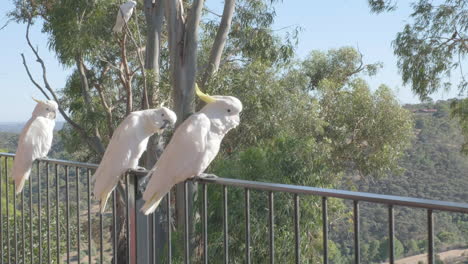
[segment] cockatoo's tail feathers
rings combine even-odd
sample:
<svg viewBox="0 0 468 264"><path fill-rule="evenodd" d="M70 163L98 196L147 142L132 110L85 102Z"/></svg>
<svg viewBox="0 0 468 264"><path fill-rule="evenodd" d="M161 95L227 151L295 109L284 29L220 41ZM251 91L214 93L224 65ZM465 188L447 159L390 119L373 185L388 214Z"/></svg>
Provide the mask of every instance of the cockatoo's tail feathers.
<svg viewBox="0 0 468 264"><path fill-rule="evenodd" d="M196 83L195 84L195 90L198 97L203 101L207 103L211 103L216 101L217 100L213 97L206 94L201 91Z"/></svg>
<svg viewBox="0 0 468 264"><path fill-rule="evenodd" d="M120 33L122 29L122 27L120 27L120 26L116 24L113 28L113 32Z"/></svg>
<svg viewBox="0 0 468 264"><path fill-rule="evenodd" d="M100 206L100 213L103 214L105 210L108 198L109 198L110 192L106 192L101 195Z"/></svg>
<svg viewBox="0 0 468 264"><path fill-rule="evenodd" d="M19 178L15 178L15 193L16 195L21 193L23 188L24 188L24 186L25 182L28 177L29 176L24 175L23 177ZM29 172L28 173L29 175Z"/></svg>
<svg viewBox="0 0 468 264"><path fill-rule="evenodd" d="M145 215L149 215L149 214L153 213L160 203L161 202L161 198L159 198L158 193L155 193L148 202L147 200L141 209L141 210Z"/></svg>

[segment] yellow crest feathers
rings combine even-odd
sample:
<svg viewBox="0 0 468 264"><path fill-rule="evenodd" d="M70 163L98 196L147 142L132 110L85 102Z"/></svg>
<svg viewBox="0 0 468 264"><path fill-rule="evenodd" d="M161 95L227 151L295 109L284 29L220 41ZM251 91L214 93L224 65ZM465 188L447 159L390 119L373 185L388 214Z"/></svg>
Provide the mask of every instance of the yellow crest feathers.
<svg viewBox="0 0 468 264"><path fill-rule="evenodd" d="M216 101L216 99L211 96L208 95L203 93L199 88L197 84L195 82L195 90L198 97L203 101L207 103L211 103Z"/></svg>

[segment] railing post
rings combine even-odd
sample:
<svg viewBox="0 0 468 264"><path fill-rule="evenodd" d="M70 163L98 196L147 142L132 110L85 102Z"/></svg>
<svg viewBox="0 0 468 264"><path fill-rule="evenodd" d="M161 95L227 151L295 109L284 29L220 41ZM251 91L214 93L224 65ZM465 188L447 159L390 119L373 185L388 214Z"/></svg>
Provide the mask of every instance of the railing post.
<svg viewBox="0 0 468 264"><path fill-rule="evenodd" d="M133 245L130 246L130 250L135 249L136 259L136 263L150 263L150 258L149 254L150 250L149 238L150 233L149 226L150 224L149 217L143 214L140 210L143 205L145 201L143 199L142 194L139 190L140 183L144 180L144 177L139 175L130 174L130 177L134 180L130 182L136 183L136 187L134 184L130 184L128 188L134 188L135 200L135 208L133 209L135 213L135 220L130 222L131 229L129 230L134 230L134 235L130 235L131 238L136 238ZM129 263L133 263L132 261ZM132 242L132 240L129 241Z"/></svg>
<svg viewBox="0 0 468 264"><path fill-rule="evenodd" d="M137 262L137 239L140 228L144 228L137 222L136 214L140 214L139 210L137 211L136 203L137 181L137 176L131 173L127 173L126 178L127 184L127 202L127 250L128 256L127 254L128 264L145 263L147 262ZM139 220L142 217L138 217ZM144 247L144 245L140 246Z"/></svg>

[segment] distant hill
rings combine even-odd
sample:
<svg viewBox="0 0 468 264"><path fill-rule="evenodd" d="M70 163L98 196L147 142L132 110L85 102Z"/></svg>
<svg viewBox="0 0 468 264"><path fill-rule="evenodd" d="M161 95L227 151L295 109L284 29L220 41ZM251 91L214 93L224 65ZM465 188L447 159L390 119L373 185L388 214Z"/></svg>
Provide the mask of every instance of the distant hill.
<svg viewBox="0 0 468 264"><path fill-rule="evenodd" d="M400 162L400 166L404 168L404 172L400 175L390 175L384 179L361 179L355 183L358 191L420 198L468 203L468 156L463 155L460 151L463 139L458 122L450 118L450 101L438 101L434 103L408 105L404 107L414 113L414 132L415 136L412 147L406 151L406 155ZM361 210L361 226L363 237L363 247L362 256L365 263L378 263L385 260L385 250L387 246L385 240L388 235L387 223L388 219L387 209L385 206L363 203ZM396 237L403 246L399 256L411 256L426 252L427 243L426 211L397 206L395 210L395 223ZM468 215L436 212L435 245L438 252L456 248L468 248ZM345 241L346 237L339 235L338 241ZM352 244L348 243L345 247L352 248Z"/></svg>
<svg viewBox="0 0 468 264"><path fill-rule="evenodd" d="M4 132L13 133L19 134L23 128L25 124L25 122L0 122L0 132ZM63 121L59 122L56 122L56 124L54 130L57 131L61 130L62 129L65 122L61 122Z"/></svg>

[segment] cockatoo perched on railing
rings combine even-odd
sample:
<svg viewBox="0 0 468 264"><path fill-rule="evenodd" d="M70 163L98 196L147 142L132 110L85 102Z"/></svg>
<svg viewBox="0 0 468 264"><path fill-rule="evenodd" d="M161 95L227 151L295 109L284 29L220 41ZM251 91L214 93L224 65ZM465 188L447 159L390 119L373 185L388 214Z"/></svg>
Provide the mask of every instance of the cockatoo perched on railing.
<svg viewBox="0 0 468 264"><path fill-rule="evenodd" d="M174 125L176 121L176 114L168 108L163 107L158 109L152 109L132 112L124 119L114 132L98 168L93 176L94 186L94 196L100 200L102 214L104 212L108 198L116 186L122 174L129 169L136 169L138 164L138 160L146 149L149 138L155 133L160 132L169 125Z"/></svg>
<svg viewBox="0 0 468 264"><path fill-rule="evenodd" d="M133 11L136 5L137 5L136 1L129 1L125 3L124 4L120 5L118 14L117 15L115 26L113 27L113 31L117 33L123 32L122 31L122 30L125 24L127 24L129 20L133 13Z"/></svg>
<svg viewBox="0 0 468 264"><path fill-rule="evenodd" d="M49 100L45 101L41 101L33 98L37 103L31 117L26 124L20 135L11 175L15 182L16 189L15 191L18 195L22 190L26 181L29 177L33 162L35 159L46 157L52 145L53 131L55 124L56 113L58 109L58 105L55 101Z"/></svg>
<svg viewBox="0 0 468 264"><path fill-rule="evenodd" d="M200 111L192 115L188 118L177 128L168 145L155 165L147 175L151 177L143 196L145 203L141 209L145 216L155 211L161 200L170 190L174 185L195 176L201 175L218 153L222 139L228 131L238 126L240 121L239 115L242 110L242 102L233 96L210 96L202 93L196 85L196 92L200 99L208 103Z"/></svg>

